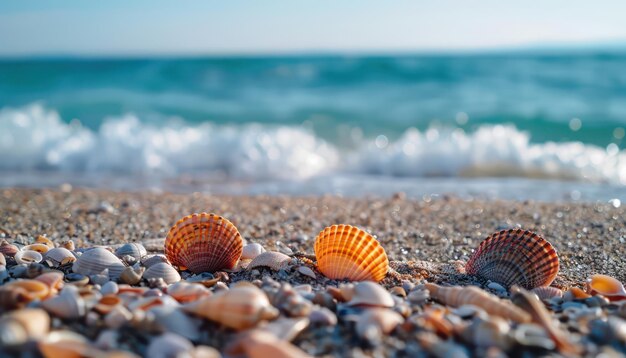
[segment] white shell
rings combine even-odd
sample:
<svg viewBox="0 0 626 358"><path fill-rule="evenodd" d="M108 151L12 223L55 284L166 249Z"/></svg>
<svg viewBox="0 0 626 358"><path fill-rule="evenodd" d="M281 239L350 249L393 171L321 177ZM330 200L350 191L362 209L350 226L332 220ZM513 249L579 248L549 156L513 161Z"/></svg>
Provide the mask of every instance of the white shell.
<svg viewBox="0 0 626 358"><path fill-rule="evenodd" d="M156 264L164 262L165 263L169 263L169 261L165 255L161 254L154 254L152 255L147 255L141 258L141 264L147 268L148 268Z"/></svg>
<svg viewBox="0 0 626 358"><path fill-rule="evenodd" d="M181 276L175 268L170 265L166 263L157 263L146 270L143 275L144 279L158 278L162 278L166 284L171 284L177 282L181 280Z"/></svg>
<svg viewBox="0 0 626 358"><path fill-rule="evenodd" d="M26 250L24 251L19 251L14 255L15 259L18 264L23 264L38 263L42 261L43 257L39 252L31 250Z"/></svg>
<svg viewBox="0 0 626 358"><path fill-rule="evenodd" d="M57 247L59 248L54 248L49 250L45 255L45 259L53 264L53 267L57 267L64 263L70 262L74 262L76 259L75 255L67 249L62 247Z"/></svg>
<svg viewBox="0 0 626 358"><path fill-rule="evenodd" d="M93 248L83 253L73 265L72 271L85 275L94 275L99 274L107 268L109 271L109 277L114 280L118 278L121 273L126 267L114 254L104 248Z"/></svg>
<svg viewBox="0 0 626 358"><path fill-rule="evenodd" d="M145 248L141 243L126 243L120 247L115 251L115 255L121 258L127 255L134 257L137 260L139 260L148 253Z"/></svg>
<svg viewBox="0 0 626 358"><path fill-rule="evenodd" d="M264 247L261 245L257 243L252 243L245 245L242 250L242 259L253 259L255 258L266 251Z"/></svg>
<svg viewBox="0 0 626 358"><path fill-rule="evenodd" d="M390 307L394 307L394 301L392 295L384 288L379 284L369 281L363 281L355 284L353 289L352 296L348 304L349 306L362 305L367 306Z"/></svg>

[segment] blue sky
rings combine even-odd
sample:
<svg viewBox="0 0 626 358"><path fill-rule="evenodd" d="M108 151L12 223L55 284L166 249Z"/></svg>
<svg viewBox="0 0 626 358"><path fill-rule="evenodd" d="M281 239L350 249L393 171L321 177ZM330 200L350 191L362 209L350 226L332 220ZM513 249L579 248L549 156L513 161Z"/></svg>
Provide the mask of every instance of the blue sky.
<svg viewBox="0 0 626 358"><path fill-rule="evenodd" d="M195 0L173 1L151 0L119 0L97 1L71 0L0 1L0 56L49 55L149 55L312 52L319 51L341 52L455 50L511 47L542 44L613 42L626 42L626 2L621 0L606 1L558 0L545 1L447 0L428 1L416 0L381 1L359 0L293 0L285 1Z"/></svg>

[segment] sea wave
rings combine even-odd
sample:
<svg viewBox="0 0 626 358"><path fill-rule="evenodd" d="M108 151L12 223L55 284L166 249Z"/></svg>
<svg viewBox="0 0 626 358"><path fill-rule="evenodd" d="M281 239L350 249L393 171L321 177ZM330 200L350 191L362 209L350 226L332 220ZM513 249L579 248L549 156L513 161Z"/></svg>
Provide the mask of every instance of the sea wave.
<svg viewBox="0 0 626 358"><path fill-rule="evenodd" d="M626 185L626 151L620 151L616 145L603 148L578 142L553 143L532 143L529 134L509 125L483 125L473 132L466 132L458 128L431 128L422 132L410 128L398 140L390 141L385 136L364 140L356 148L348 149L333 144L300 127L251 124L239 126L223 126L210 123L190 125L180 121L172 121L159 126L143 122L133 114L107 118L96 132L86 128L76 121L65 123L55 111L35 104L22 108L5 108L0 111L0 171L44 170L66 172L110 173L173 176L190 173L219 173L238 179L269 179L294 180L337 174L372 174L396 177L460 177L464 176L481 177L502 176L576 180Z"/></svg>

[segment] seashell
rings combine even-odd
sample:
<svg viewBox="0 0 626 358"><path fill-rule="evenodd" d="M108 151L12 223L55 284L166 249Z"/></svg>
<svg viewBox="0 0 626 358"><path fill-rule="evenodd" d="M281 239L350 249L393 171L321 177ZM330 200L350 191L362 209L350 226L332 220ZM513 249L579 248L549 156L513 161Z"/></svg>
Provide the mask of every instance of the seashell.
<svg viewBox="0 0 626 358"><path fill-rule="evenodd" d="M76 249L75 246L74 242L71 240L67 240L60 243L60 247L64 248L70 251L74 251Z"/></svg>
<svg viewBox="0 0 626 358"><path fill-rule="evenodd" d="M129 266L124 269L120 275L119 280L122 283L133 285L139 283L141 280L145 269L144 267L134 268Z"/></svg>
<svg viewBox="0 0 626 358"><path fill-rule="evenodd" d="M60 246L59 248L53 248L48 251L44 256L45 259L49 264L50 262L52 267L56 267L70 263L75 262L76 258L74 254L69 250Z"/></svg>
<svg viewBox="0 0 626 358"><path fill-rule="evenodd" d="M85 315L86 311L85 301L83 299L78 293L77 287L72 286L68 286L63 289L59 295L51 297L41 302L41 306L48 312L53 315L65 319L76 319Z"/></svg>
<svg viewBox="0 0 626 358"><path fill-rule="evenodd" d="M426 283L425 286L430 292L430 296L444 304L454 307L458 307L467 304L474 305L481 308L490 314L498 316L522 323L529 322L531 318L527 313L514 305L500 299L496 296L489 293L477 287L472 286L462 287L443 287L430 283Z"/></svg>
<svg viewBox="0 0 626 358"><path fill-rule="evenodd" d="M243 241L237 229L229 220L213 214L201 213L187 216L179 220L170 230L165 241L165 254L173 265L185 267L195 273L225 269L233 269L242 255Z"/></svg>
<svg viewBox="0 0 626 358"><path fill-rule="evenodd" d="M389 263L385 251L375 238L366 232L350 225L334 225L324 229L316 238L314 248L319 271L327 277L333 279L347 279L353 281L359 281L370 280L378 282L384 278L388 270Z"/></svg>
<svg viewBox="0 0 626 358"><path fill-rule="evenodd" d="M43 244L47 246L51 249L55 247L54 243L48 238L42 235L40 235L36 238L35 243L39 244Z"/></svg>
<svg viewBox="0 0 626 358"><path fill-rule="evenodd" d="M28 341L40 339L44 337L49 331L50 327L50 317L44 310L36 308L26 308L10 312L0 319L0 347L15 346L20 345Z"/></svg>
<svg viewBox="0 0 626 358"><path fill-rule="evenodd" d="M510 327L506 320L496 316L485 319L478 318L473 319L471 323L461 331L461 336L465 342L482 348L486 348L494 346L507 351L513 343L508 334L510 330Z"/></svg>
<svg viewBox="0 0 626 358"><path fill-rule="evenodd" d="M49 287L51 296L55 294L60 290L61 290L64 284L64 273L57 271L50 271L52 272L47 272L40 275L35 278L35 280L45 283Z"/></svg>
<svg viewBox="0 0 626 358"><path fill-rule="evenodd" d="M25 251L29 250L38 252L43 255L49 251L49 249L51 248L44 244L39 244L38 243L29 245L23 247L21 251Z"/></svg>
<svg viewBox="0 0 626 358"><path fill-rule="evenodd" d="M586 299L591 297L592 296L581 289L577 287L573 287L564 293L563 298L566 301L572 301L578 299Z"/></svg>
<svg viewBox="0 0 626 358"><path fill-rule="evenodd" d="M184 310L191 313L216 322L233 329L240 330L250 328L254 326L262 320L269 320L278 317L278 310L271 305L268 298L263 291L253 285L238 285L229 290L223 290L211 296L203 298L195 302L183 306Z"/></svg>
<svg viewBox="0 0 626 358"><path fill-rule="evenodd" d="M140 261L142 265L148 268L155 264L163 262L170 264L172 264L170 262L165 255L161 254L155 254L151 255L147 255L143 257L142 257Z"/></svg>
<svg viewBox="0 0 626 358"><path fill-rule="evenodd" d="M226 347L226 356L240 356L244 355L249 358L263 358L267 357L282 358L308 358L312 357L296 346L286 341L281 340L269 332L257 329L239 335L230 345Z"/></svg>
<svg viewBox="0 0 626 358"><path fill-rule="evenodd" d="M364 306L387 307L393 307L395 302L391 294L382 286L373 282L366 281L360 282L354 285L351 297L348 302L348 305L353 306ZM344 292L344 297L347 297Z"/></svg>
<svg viewBox="0 0 626 358"><path fill-rule="evenodd" d="M623 285L620 281L610 276L597 274L591 277L586 284L586 292L592 295L600 295L604 296L611 301L617 301L626 299L626 290Z"/></svg>
<svg viewBox="0 0 626 358"><path fill-rule="evenodd" d="M0 241L0 253L7 257L14 257L16 253L20 251L18 247L15 245L11 244L7 241L3 239L1 243Z"/></svg>
<svg viewBox="0 0 626 358"><path fill-rule="evenodd" d="M88 284L89 282L89 277L86 276L78 273L70 273L65 275L65 279L69 282L67 283L70 284L77 286L84 286Z"/></svg>
<svg viewBox="0 0 626 358"><path fill-rule="evenodd" d="M141 243L126 243L118 248L114 254L120 258L122 258L127 255L134 257L137 260L139 260L148 253L145 248Z"/></svg>
<svg viewBox="0 0 626 358"><path fill-rule="evenodd" d="M529 289L542 286L549 286L557 276L559 268L559 261L556 251L550 243L537 234L519 229L508 229L491 235L481 242L478 248L469 259L465 267L466 273L478 276L501 284L507 288L516 285Z"/></svg>
<svg viewBox="0 0 626 358"><path fill-rule="evenodd" d="M308 316L312 308L311 302L298 293L289 283L283 284L277 289L266 287L265 291L272 305L291 317L301 317Z"/></svg>
<svg viewBox="0 0 626 358"><path fill-rule="evenodd" d="M252 260L254 259L261 254L265 252L266 252L265 248L261 245L257 243L252 243L245 245L242 250L242 254L241 259L248 259Z"/></svg>
<svg viewBox="0 0 626 358"><path fill-rule="evenodd" d="M14 255L15 259L18 264L23 264L38 263L42 261L43 257L39 252L31 250L26 250L24 251L19 251Z"/></svg>
<svg viewBox="0 0 626 358"><path fill-rule="evenodd" d="M73 263L72 271L78 273L85 275L96 275L107 269L109 270L109 277L113 280L117 279L121 273L126 267L113 253L104 248L98 247L86 251Z"/></svg>
<svg viewBox="0 0 626 358"><path fill-rule="evenodd" d="M517 286L512 286L511 291L512 296L511 299L516 305L520 307L531 316L532 322L536 323L542 327L549 335L556 345L559 350L565 353L569 353L580 354L580 347L576 346L567 340L568 334L567 332L561 330L553 324L552 318L542 302L538 298L537 296Z"/></svg>
<svg viewBox="0 0 626 358"><path fill-rule="evenodd" d="M299 266L298 268L298 272L303 275L316 279L316 276L313 270L307 266Z"/></svg>
<svg viewBox="0 0 626 358"><path fill-rule="evenodd" d="M184 357L191 357L190 353L194 348L193 344L187 339L175 333L165 333L160 336L153 339L148 346L146 353L146 357L157 358Z"/></svg>
<svg viewBox="0 0 626 358"><path fill-rule="evenodd" d="M338 321L337 316L329 309L325 307L320 307L313 309L308 318L311 324L317 324L331 326L335 326Z"/></svg>
<svg viewBox="0 0 626 358"><path fill-rule="evenodd" d="M55 358L59 357L70 358L77 358L90 356L94 357L98 357L102 355L102 353L90 346L88 340L80 334L70 331L54 331L38 342L38 347L44 358Z"/></svg>
<svg viewBox="0 0 626 358"><path fill-rule="evenodd" d="M173 298L167 295L162 295L160 296L149 296L138 299L128 304L128 308L133 311L140 310L146 311L151 309L155 307L164 306L172 306L176 307L180 306L178 302Z"/></svg>
<svg viewBox="0 0 626 358"><path fill-rule="evenodd" d="M5 288L20 288L25 290L29 299L28 300L29 302L36 299L42 299L48 296L50 291L49 287L45 283L35 280L27 279L12 281L4 285Z"/></svg>
<svg viewBox="0 0 626 358"><path fill-rule="evenodd" d="M276 337L281 340L290 342L292 341L309 326L310 322L308 318L303 317L297 318L292 318L280 317L268 323L257 329L271 333Z"/></svg>
<svg viewBox="0 0 626 358"><path fill-rule="evenodd" d="M93 308L97 312L101 314L106 314L112 311L117 305L122 304L122 299L117 296L113 294L104 295Z"/></svg>
<svg viewBox="0 0 626 358"><path fill-rule="evenodd" d="M550 338L543 328L536 324L520 324L513 332L512 337L522 348L538 348L550 351L556 348L555 342Z"/></svg>
<svg viewBox="0 0 626 358"><path fill-rule="evenodd" d="M380 308L372 308L359 315L355 326L357 335L363 339L369 341L377 342L381 340L383 336L390 333L400 324L404 322L404 320L402 316L396 312L388 309Z"/></svg>
<svg viewBox="0 0 626 358"><path fill-rule="evenodd" d="M100 292L104 295L113 294L117 294L119 290L119 288L118 284L112 281L110 281L106 283L101 287Z"/></svg>
<svg viewBox="0 0 626 358"><path fill-rule="evenodd" d="M150 267L144 272L143 276L145 279L158 278L162 278L165 282L167 284L175 283L181 280L181 276L175 268L170 265L166 263L159 263Z"/></svg>
<svg viewBox="0 0 626 358"><path fill-rule="evenodd" d="M208 289L201 284L195 283L190 283L182 281L170 285L167 289L167 293L181 303L191 302L203 297L208 296L212 294Z"/></svg>
<svg viewBox="0 0 626 358"><path fill-rule="evenodd" d="M259 255L254 259L250 263L247 267L247 271L258 267L268 267L275 271L278 271L287 267L292 258L282 253L273 251L268 251L270 252L265 252Z"/></svg>
<svg viewBox="0 0 626 358"><path fill-rule="evenodd" d="M537 287L531 290L532 293L536 294L539 299L544 300L549 300L555 297L561 297L563 296L563 292L559 289L555 287L547 286L543 286L545 287Z"/></svg>

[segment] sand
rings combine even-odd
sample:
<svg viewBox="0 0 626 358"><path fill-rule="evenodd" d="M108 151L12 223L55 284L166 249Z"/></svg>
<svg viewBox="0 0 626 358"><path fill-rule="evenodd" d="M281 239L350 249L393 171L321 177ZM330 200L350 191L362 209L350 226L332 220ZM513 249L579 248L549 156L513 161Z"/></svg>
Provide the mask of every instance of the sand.
<svg viewBox="0 0 626 358"><path fill-rule="evenodd" d="M440 197L423 200L408 200L402 195L386 198L219 196L196 193L186 195L144 192L137 193L87 190L64 187L60 190L6 189L0 191L0 237L26 242L37 235L46 235L54 240L73 239L78 246L113 245L131 241L142 241L150 249L157 250L170 227L181 217L190 213L206 211L217 213L231 220L248 242L259 242L267 248L285 252L296 251L313 254L314 237L326 226L338 223L351 224L365 229L378 237L392 261L446 263L456 260L464 261L487 235L502 229L519 227L540 233L556 247L561 261L561 271L554 285L563 288L582 285L591 274L604 273L626 282L626 209L603 203L558 203L464 200L452 197Z"/></svg>

